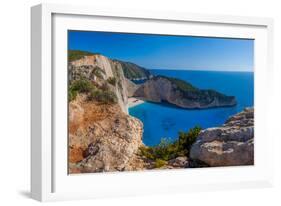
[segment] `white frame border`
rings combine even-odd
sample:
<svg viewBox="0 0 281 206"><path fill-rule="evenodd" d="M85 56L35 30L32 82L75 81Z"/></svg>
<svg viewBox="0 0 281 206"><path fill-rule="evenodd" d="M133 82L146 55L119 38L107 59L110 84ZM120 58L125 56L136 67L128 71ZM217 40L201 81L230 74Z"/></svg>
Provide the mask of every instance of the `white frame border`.
<svg viewBox="0 0 281 206"><path fill-rule="evenodd" d="M273 75L273 20L268 18L227 16L217 15L207 15L184 13L174 13L118 9L103 8L99 8L52 4L42 4L32 7L31 12L31 68L31 159L31 197L40 201L74 199L70 194L60 194L52 193L52 163L53 159L52 144L52 130L53 126L52 118L53 106L52 97L54 89L52 75L52 14L66 14L103 16L112 17L150 19L173 21L188 21L197 22L226 24L235 25L263 26L267 28L268 38L267 42L268 44L267 68L271 78ZM205 189L194 188L190 189L186 188L183 189L183 185L179 185L179 189L172 188L175 192L184 191L207 191L215 189L227 189L271 186L273 181L272 174L267 180L256 182L241 182L230 184L203 185ZM92 194L89 198L94 198L96 194ZM272 146L274 141L269 139ZM105 198L108 195L104 194Z"/></svg>

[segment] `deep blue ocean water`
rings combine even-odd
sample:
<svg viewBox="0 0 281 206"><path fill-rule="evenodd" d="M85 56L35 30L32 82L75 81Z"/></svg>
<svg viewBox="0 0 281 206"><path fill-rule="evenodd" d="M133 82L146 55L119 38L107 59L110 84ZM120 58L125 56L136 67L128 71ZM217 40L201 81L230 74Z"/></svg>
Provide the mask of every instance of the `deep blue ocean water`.
<svg viewBox="0 0 281 206"><path fill-rule="evenodd" d="M254 76L252 72L225 72L203 71L171 70L151 70L152 74L156 75L158 74L170 77L178 78L189 82L198 88L203 89L213 89L227 95L231 95L236 97L238 104L233 107L228 107L199 110L190 110L178 108L174 106L164 105L147 102L131 108L129 110L130 115L137 117L143 122L144 126L143 142L147 145L152 146L158 144L162 138L167 138L172 140L176 138L179 131L187 131L191 128L197 125L203 128L207 128L221 125L231 116L241 111L246 107L253 106L254 100Z"/></svg>

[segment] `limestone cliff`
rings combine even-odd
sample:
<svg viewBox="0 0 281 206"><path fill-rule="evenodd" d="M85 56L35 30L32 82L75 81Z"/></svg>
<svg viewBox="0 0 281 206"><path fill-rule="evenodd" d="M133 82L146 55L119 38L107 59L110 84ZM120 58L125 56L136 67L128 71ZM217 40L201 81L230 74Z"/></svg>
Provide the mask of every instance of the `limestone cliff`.
<svg viewBox="0 0 281 206"><path fill-rule="evenodd" d="M69 63L69 81L78 80L76 79L85 78L100 85L106 82L106 80L114 79L114 86L112 89L116 95L118 100L119 105L120 105L123 112L128 113L128 94L126 86L126 82L127 80L124 76L122 66L119 62L110 60L110 59L104 56L99 54L94 54L96 55L85 56L77 60L73 61Z"/></svg>
<svg viewBox="0 0 281 206"><path fill-rule="evenodd" d="M81 173L94 172L111 171L134 170L142 169L143 161L136 156L138 149L142 144L142 140L143 126L141 121L122 112L118 104L106 105L87 101L86 95L78 95L75 100L71 101L69 104L69 173Z"/></svg>
<svg viewBox="0 0 281 206"><path fill-rule="evenodd" d="M133 95L133 96L142 98L143 99L154 102L167 102L176 106L189 109L201 109L215 107L230 106L234 106L236 103L235 97L231 96L227 96L213 90L201 90L186 82L178 79L161 76L155 76L147 81L138 88Z"/></svg>
<svg viewBox="0 0 281 206"><path fill-rule="evenodd" d="M205 163L210 166L224 166L247 165L254 165L254 109L250 108L246 108L245 110L231 117L220 127L210 128L202 131L199 135L196 142L192 146L190 154L190 158L201 161Z"/></svg>
<svg viewBox="0 0 281 206"><path fill-rule="evenodd" d="M139 155L139 148L144 145L142 144L143 125L141 121L129 115L128 114L128 97L140 97L147 100L157 102L165 101L180 107L193 109L235 105L236 101L234 97L224 95L212 90L200 90L188 83L180 80L161 76L152 77L149 72L143 68L131 63L116 60L112 60L100 54L85 53L81 51L76 51L69 56L69 101L69 173L80 173L110 171L135 170L156 168L152 163ZM187 157L178 157L168 162L169 168L178 168L187 167L189 163ZM134 79L139 77L147 79L145 83L138 85L134 84L130 79Z"/></svg>

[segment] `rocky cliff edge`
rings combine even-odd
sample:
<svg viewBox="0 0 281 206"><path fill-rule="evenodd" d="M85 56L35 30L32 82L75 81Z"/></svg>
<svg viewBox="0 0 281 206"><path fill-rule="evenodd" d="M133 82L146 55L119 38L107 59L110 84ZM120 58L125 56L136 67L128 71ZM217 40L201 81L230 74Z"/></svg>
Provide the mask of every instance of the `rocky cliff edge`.
<svg viewBox="0 0 281 206"><path fill-rule="evenodd" d="M241 112L229 118L222 127L210 128L202 131L196 141L193 145L191 149L190 156L191 159L198 160L203 162L210 166L227 166L250 165L254 165L254 108L246 108Z"/></svg>

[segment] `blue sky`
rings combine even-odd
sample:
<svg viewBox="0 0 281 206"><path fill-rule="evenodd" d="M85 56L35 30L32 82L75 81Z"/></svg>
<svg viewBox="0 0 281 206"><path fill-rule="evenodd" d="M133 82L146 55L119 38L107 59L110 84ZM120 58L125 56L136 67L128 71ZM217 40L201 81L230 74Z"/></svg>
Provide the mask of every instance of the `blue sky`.
<svg viewBox="0 0 281 206"><path fill-rule="evenodd" d="M110 58L115 59L132 62L149 69L177 69L227 71L253 71L254 51L254 40L242 39L212 38L204 37L182 36L166 36L160 35L138 34L116 33L107 32L77 31L69 31L68 36L68 43L69 49L77 50L81 50L100 53Z"/></svg>

